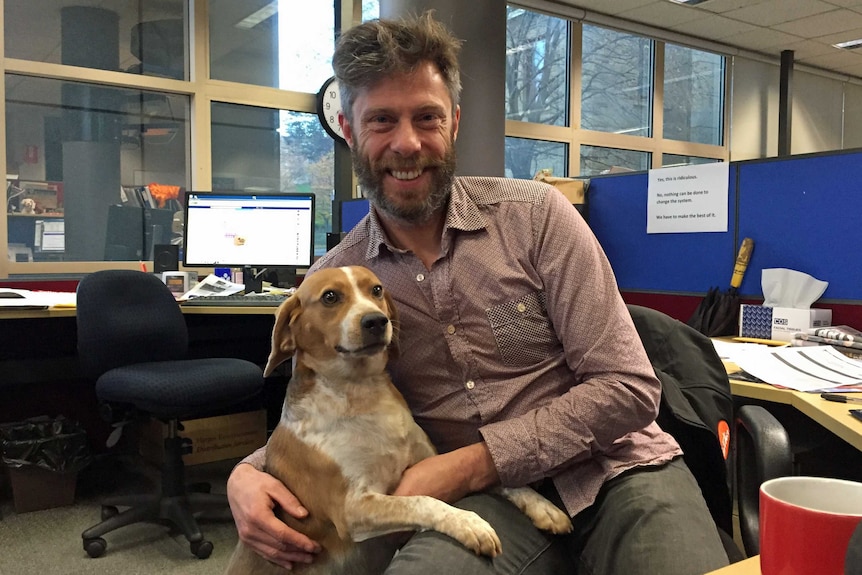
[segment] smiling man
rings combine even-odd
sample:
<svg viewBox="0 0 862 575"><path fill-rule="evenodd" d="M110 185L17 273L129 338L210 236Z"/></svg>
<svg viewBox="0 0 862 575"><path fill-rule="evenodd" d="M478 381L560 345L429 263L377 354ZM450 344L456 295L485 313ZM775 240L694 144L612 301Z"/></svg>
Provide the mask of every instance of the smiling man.
<svg viewBox="0 0 862 575"><path fill-rule="evenodd" d="M538 182L490 177L455 177L455 145L460 117L459 41L428 13L414 19L369 21L342 33L332 60L346 113L339 121L353 156L355 171L372 207L368 216L310 269L359 264L371 268L394 298L400 319L400 357L389 362L388 370L414 416L440 453L405 470L395 495L427 494L476 512L494 526L502 542L502 554L492 560L476 556L451 539L433 531L413 534L386 568L386 574L696 575L727 565L727 557L705 503L674 439L655 424L661 390L601 247L577 211L555 188ZM228 493L241 539L272 561L286 567L313 561L318 545L278 521L271 512L274 504L301 518L307 511L285 487L262 471L263 453L258 452L236 467L228 482ZM574 532L560 537L542 533L508 501L482 491L493 485L535 487L572 517Z"/></svg>

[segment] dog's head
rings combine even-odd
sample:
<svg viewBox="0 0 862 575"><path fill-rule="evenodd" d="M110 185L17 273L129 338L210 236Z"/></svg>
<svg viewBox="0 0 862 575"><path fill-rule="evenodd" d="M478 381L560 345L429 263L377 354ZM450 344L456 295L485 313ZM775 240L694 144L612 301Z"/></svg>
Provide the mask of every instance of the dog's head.
<svg viewBox="0 0 862 575"><path fill-rule="evenodd" d="M31 213L31 214L35 212L36 203L34 199L30 198L23 198L20 203L20 208L22 213Z"/></svg>
<svg viewBox="0 0 862 575"><path fill-rule="evenodd" d="M349 267L322 269L304 279L294 294L278 307L272 335L272 348L263 375L268 376L279 365L294 355L306 367L330 377L343 377L383 371L391 352L397 353L397 315L391 298L375 275L368 268L353 266Z"/></svg>

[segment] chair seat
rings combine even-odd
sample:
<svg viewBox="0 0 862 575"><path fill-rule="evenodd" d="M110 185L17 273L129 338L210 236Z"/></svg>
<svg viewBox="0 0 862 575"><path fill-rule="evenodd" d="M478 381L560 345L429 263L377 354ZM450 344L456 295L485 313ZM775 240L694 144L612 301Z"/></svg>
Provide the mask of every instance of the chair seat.
<svg viewBox="0 0 862 575"><path fill-rule="evenodd" d="M259 395L261 387L261 369L255 363L233 358L208 358L200 359L140 363L110 369L96 380L96 393L101 401L128 404L161 419L182 419L188 416L201 417L202 412L219 410Z"/></svg>

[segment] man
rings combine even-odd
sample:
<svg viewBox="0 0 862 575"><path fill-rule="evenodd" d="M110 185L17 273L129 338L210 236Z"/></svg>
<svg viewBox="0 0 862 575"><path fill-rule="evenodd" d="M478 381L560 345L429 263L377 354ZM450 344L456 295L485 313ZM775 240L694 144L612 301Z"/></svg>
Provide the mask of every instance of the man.
<svg viewBox="0 0 862 575"><path fill-rule="evenodd" d="M360 182L373 207L367 219L311 268L356 264L372 268L395 299L401 316L401 357L389 366L394 381L440 453L406 470L395 494L426 494L478 512L494 526L503 543L503 554L493 561L476 556L434 531L416 534L400 549L386 573L532 573L645 574L680 575L704 573L728 563L720 539L695 481L681 459L678 444L655 424L661 391L600 246L575 209L552 186L507 178L455 178L455 143L460 116L459 42L427 13L409 21L373 21L348 30L339 39L333 61L345 111L341 122ZM307 512L284 486L261 471L263 455L260 451L235 468L227 487L241 539L271 560L285 566L313 560L318 545L280 523L271 512L275 504L300 517ZM496 484L511 486L533 485L573 515L574 533L559 538L540 533L509 503L480 491Z"/></svg>

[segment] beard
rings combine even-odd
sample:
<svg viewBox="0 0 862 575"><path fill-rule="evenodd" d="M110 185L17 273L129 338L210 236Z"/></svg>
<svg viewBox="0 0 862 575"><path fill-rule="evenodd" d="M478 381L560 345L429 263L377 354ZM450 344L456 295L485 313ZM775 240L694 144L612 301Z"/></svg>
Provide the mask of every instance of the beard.
<svg viewBox="0 0 862 575"><path fill-rule="evenodd" d="M354 170L365 197L382 213L406 224L423 224L445 207L451 194L451 190L457 164L457 156L453 144L448 147L443 157L438 160L422 158L416 160L388 159L373 164L360 145L351 149ZM386 195L383 184L384 179L390 171L421 169L432 169L430 188L424 199L400 202Z"/></svg>

